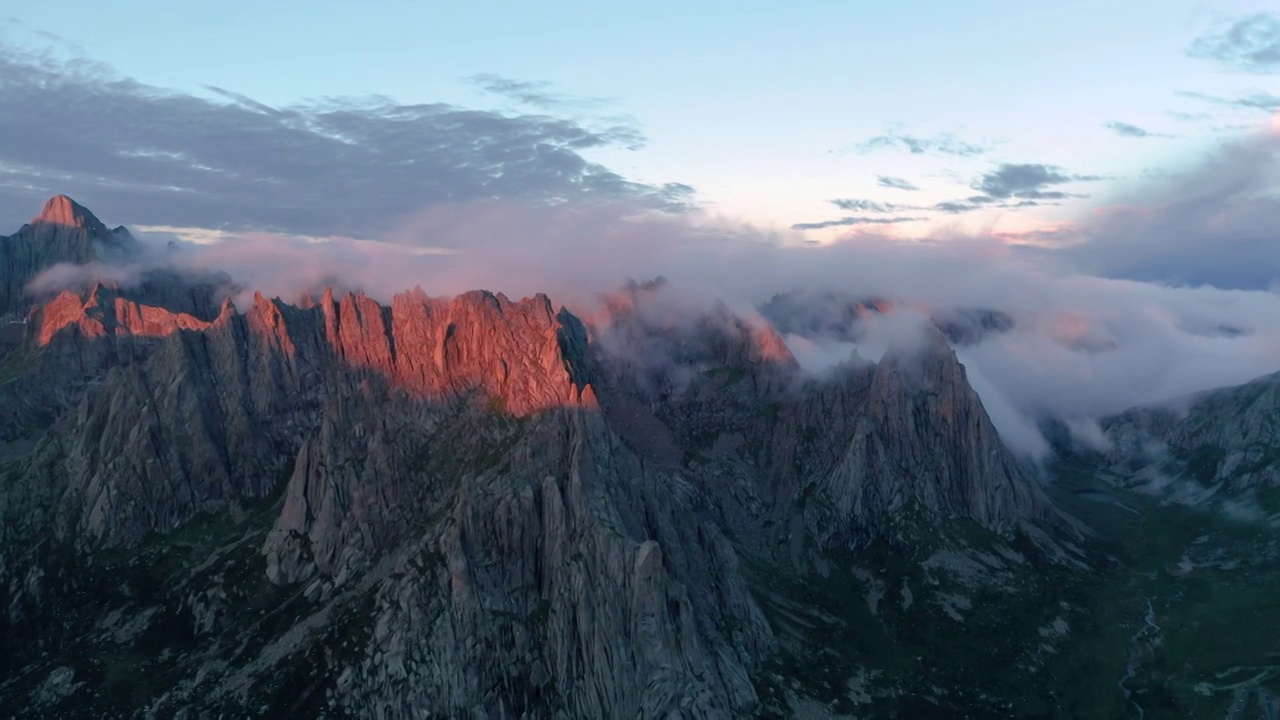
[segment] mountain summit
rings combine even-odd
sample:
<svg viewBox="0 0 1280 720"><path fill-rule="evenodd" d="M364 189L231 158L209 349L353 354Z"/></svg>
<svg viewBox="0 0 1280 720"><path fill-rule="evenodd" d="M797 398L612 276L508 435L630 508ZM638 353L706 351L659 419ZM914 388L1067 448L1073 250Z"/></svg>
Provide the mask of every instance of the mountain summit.
<svg viewBox="0 0 1280 720"><path fill-rule="evenodd" d="M46 202L41 213L11 236L0 236L0 317L10 313L22 314L31 307L32 298L28 295L28 284L43 271L60 263L82 265L98 260L100 250L107 248L120 249L130 247L134 240L122 226L113 232L91 212L65 195L57 195Z"/></svg>
<svg viewBox="0 0 1280 720"><path fill-rule="evenodd" d="M40 214L32 220L32 224L48 223L82 229L92 229L101 228L105 230L105 226L87 209L69 197L61 194L49 199L45 204Z"/></svg>

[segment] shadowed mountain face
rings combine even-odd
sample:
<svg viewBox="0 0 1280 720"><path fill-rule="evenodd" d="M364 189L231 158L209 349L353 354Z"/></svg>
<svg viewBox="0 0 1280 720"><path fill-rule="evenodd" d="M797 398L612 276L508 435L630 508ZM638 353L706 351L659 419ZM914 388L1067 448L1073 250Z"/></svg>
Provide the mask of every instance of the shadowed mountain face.
<svg viewBox="0 0 1280 720"><path fill-rule="evenodd" d="M1005 450L946 339L935 330L917 347L891 347L879 364L849 362L820 379L804 375L774 329L724 310L674 313L661 284L626 287L585 322L542 295L517 301L481 290L445 299L410 290L384 306L359 293L294 303L259 296L245 309L217 297L211 286L155 277L136 287L98 286L37 301L23 292L33 274L58 262L83 263L120 237L67 198L55 198L35 222L1 242L6 311L23 316L22 337L1 352L0 519L0 710L73 716L171 714L181 708L232 714L475 717L729 717L806 713L867 704L895 713L915 707L996 708L996 696L969 684L924 697L929 674L894 665L916 646L903 634L889 656L862 643L837 648L824 633L867 639L910 619L846 615L868 605L862 591L885 593L870 557L967 557L970 542L995 543L986 571L1026 562L1066 572L1086 556L1027 468ZM952 593L921 585L900 612L959 607ZM836 653L822 674L805 668L825 653ZM1027 623L1051 621L1052 605L1029 613ZM824 605L830 591L848 596L837 608ZM1029 669L1045 661L1034 653L1019 659Z"/></svg>
<svg viewBox="0 0 1280 720"><path fill-rule="evenodd" d="M1192 492L1192 497L1222 488L1229 494L1273 490L1280 486L1280 373L1258 378L1243 385L1203 392L1163 407L1135 408L1104 421L1103 426L1112 444L1103 454L1105 461L1119 472L1132 473L1135 481L1172 483L1175 479L1189 480L1199 492Z"/></svg>

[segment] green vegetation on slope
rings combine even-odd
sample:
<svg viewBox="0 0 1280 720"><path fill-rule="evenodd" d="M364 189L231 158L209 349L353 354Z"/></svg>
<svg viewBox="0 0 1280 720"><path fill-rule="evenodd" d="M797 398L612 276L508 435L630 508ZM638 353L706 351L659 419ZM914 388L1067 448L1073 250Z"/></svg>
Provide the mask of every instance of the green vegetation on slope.
<svg viewBox="0 0 1280 720"><path fill-rule="evenodd" d="M887 717L1132 718L1136 717L1221 720L1236 706L1258 715L1280 679L1280 537L1262 516L1161 502L1158 496L1118 490L1100 482L1090 468L1059 466L1050 490L1058 506L1085 523L1083 539L1059 532L997 535L968 522L930 523L906 513L884 539L856 553L828 554L822 569L797 572L778 562L750 557L746 563L758 599L780 640L781 652L761 670L758 683L770 717L790 717L801 697L840 717ZM1257 499L1264 510L1280 493L1260 493Z"/></svg>

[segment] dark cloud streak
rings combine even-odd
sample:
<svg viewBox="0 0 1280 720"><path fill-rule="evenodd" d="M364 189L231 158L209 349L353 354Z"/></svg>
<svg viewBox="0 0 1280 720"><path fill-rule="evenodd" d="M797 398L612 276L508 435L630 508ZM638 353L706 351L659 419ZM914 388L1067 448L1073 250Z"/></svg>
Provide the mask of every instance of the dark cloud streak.
<svg viewBox="0 0 1280 720"><path fill-rule="evenodd" d="M971 186L981 193L966 198L944 201L928 206L892 203L866 199L839 198L828 201L842 210L869 213L935 212L953 215L985 209L1016 209L1057 204L1055 201L1084 196L1051 188L1068 183L1101 180L1097 175L1068 175L1055 166L1031 163L1021 164L1004 163L974 181ZM913 221L923 219L918 217L898 217L890 219L866 217L847 217L836 220L792 225L792 229L801 230L821 229L834 226Z"/></svg>
<svg viewBox="0 0 1280 720"><path fill-rule="evenodd" d="M65 61L0 41L0 178L11 191L0 197L0 216L19 216L50 193L65 192L138 223L230 228L254 228L315 235L377 233L393 219L433 203L500 199L553 203L575 200L626 200L657 208L681 209L691 200L688 186L654 186L635 183L583 157L582 152L608 146L635 146L638 136L630 127L592 129L578 122L542 115L507 115L440 104L401 105L386 98L332 99L274 108L224 88L209 86L202 97L143 85L84 59Z"/></svg>
<svg viewBox="0 0 1280 720"><path fill-rule="evenodd" d="M975 156L988 152L991 148L991 144L979 144L960 140L950 133L945 133L932 138L927 138L903 134L895 132L891 132L884 135L876 136L854 146L854 150L860 154L866 154L881 149L899 149L906 150L912 154L921 154L932 153L963 157Z"/></svg>
<svg viewBox="0 0 1280 720"><path fill-rule="evenodd" d="M613 104L613 99L581 97L555 92L552 83L541 81L524 81L488 73L484 73L471 76L465 79L483 91L506 98L516 103L547 110L554 110L596 108Z"/></svg>
<svg viewBox="0 0 1280 720"><path fill-rule="evenodd" d="M1035 163L1001 163L995 170L985 173L970 185L981 194L964 198L937 203L931 209L935 211L950 214L960 214L988 208L1012 209L1059 204L1055 201L1086 196L1051 188L1068 183L1091 181L1104 179L1095 175L1067 175L1059 167Z"/></svg>
<svg viewBox="0 0 1280 720"><path fill-rule="evenodd" d="M1003 163L994 171L983 175L981 179L973 184L974 188L981 191L989 198L1057 198L1066 197L1065 193L1042 189L1048 186L1070 182L1070 178L1054 167L1041 164L1015 164Z"/></svg>
<svg viewBox="0 0 1280 720"><path fill-rule="evenodd" d="M1173 136L1164 134L1151 132L1145 129L1135 125L1123 122L1115 121L1111 121L1104 124L1104 127L1113 131L1120 136L1134 138L1168 138Z"/></svg>
<svg viewBox="0 0 1280 720"><path fill-rule="evenodd" d="M946 201L935 204L932 209L936 211L951 214L959 214L987 208L1014 209L1047 205L1055 205L1060 203L1048 203L1035 200L1021 200L1014 202L999 202L993 198L985 196L975 196L962 200Z"/></svg>
<svg viewBox="0 0 1280 720"><path fill-rule="evenodd" d="M907 206L864 199L853 199L841 198L828 201L842 210L851 211L874 212L893 212L905 209L920 209L913 206Z"/></svg>
<svg viewBox="0 0 1280 720"><path fill-rule="evenodd" d="M914 184L904 179L890 176L877 176L877 182L879 186L887 188L908 191L918 191L921 189Z"/></svg>
<svg viewBox="0 0 1280 720"><path fill-rule="evenodd" d="M1092 181L1104 179L1093 175L1066 175L1056 166L1033 163L1014 164L1002 163L993 171L985 174L971 186L984 194L976 198L970 198L970 202L984 202L980 198L991 200L1019 199L1026 200L1057 200L1081 196L1049 188L1073 182Z"/></svg>
<svg viewBox="0 0 1280 720"><path fill-rule="evenodd" d="M1181 96L1206 102L1216 105L1229 107L1242 110L1259 111L1266 113L1272 113L1280 111L1280 97L1266 92L1256 92L1249 95L1233 98L1229 98L1192 91L1179 92Z"/></svg>
<svg viewBox="0 0 1280 720"><path fill-rule="evenodd" d="M901 216L889 217L852 216L828 221L792 224L791 229L801 231L823 229L833 227L867 225L889 225L922 220L926 218Z"/></svg>

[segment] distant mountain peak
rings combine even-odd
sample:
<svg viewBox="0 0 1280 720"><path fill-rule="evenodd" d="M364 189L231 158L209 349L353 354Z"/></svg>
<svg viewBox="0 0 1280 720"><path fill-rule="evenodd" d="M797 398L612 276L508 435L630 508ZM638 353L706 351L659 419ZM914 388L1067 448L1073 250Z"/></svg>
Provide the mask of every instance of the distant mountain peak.
<svg viewBox="0 0 1280 720"><path fill-rule="evenodd" d="M83 265L99 259L99 250L130 251L137 246L136 240L124 228L112 232L90 211L66 195L57 195L47 201L39 215L9 236L0 235L0 316L16 311L22 313L31 299L27 293L27 285L44 270L60 263Z"/></svg>
<svg viewBox="0 0 1280 720"><path fill-rule="evenodd" d="M49 199L45 204L40 214L32 220L32 224L47 223L79 228L86 228L102 226L101 222L88 210L66 195L58 195Z"/></svg>

